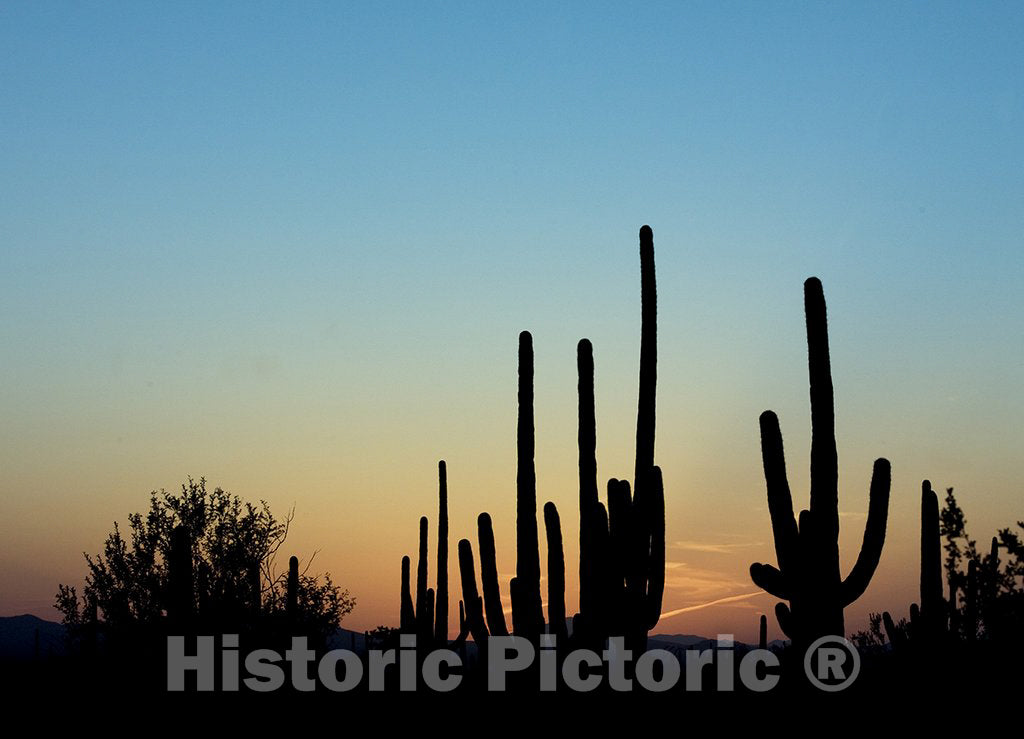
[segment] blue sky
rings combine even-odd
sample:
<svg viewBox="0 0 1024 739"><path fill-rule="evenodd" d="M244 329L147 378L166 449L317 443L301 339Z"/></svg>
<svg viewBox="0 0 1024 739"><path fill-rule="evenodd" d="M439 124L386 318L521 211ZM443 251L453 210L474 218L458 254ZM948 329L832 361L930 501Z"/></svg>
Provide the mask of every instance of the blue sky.
<svg viewBox="0 0 1024 739"><path fill-rule="evenodd" d="M832 322L841 461L849 457L855 504L864 506L872 457L887 454L906 493L906 523L912 526L919 478L974 491L979 529L1020 518L1016 464L1021 416L1024 198L1024 8L1018 3L592 3L6 3L0 10L0 235L0 340L7 349L0 371L0 463L10 559L42 552L39 499L70 508L68 557L44 572L72 572L112 519L142 506L144 492L203 474L243 495L302 502L355 494L338 480L374 479L380 497L415 478L374 478L364 468L407 464L429 489L435 459L460 454L474 484L490 482L487 459L512 452L510 409L481 412L513 395L515 335L528 327L537 342L538 406L547 402L550 456L572 456L574 346L581 335L594 339L609 459L627 471L639 317L635 233L644 222L655 228L662 316L661 429L666 475L711 490L725 509L761 502L756 413L777 407L795 467L805 468L806 402L800 283L812 273L823 278ZM709 526L695 513L677 526Z"/></svg>

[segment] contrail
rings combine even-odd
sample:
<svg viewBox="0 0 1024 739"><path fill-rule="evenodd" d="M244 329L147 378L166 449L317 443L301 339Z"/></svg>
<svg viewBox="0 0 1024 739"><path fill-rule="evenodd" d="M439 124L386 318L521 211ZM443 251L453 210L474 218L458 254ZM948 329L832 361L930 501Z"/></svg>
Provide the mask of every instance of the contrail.
<svg viewBox="0 0 1024 739"><path fill-rule="evenodd" d="M664 619L686 612L694 611L721 604L743 600L760 595L767 595L766 591L761 590L750 593L728 596L704 603L677 609L662 613L659 618Z"/></svg>

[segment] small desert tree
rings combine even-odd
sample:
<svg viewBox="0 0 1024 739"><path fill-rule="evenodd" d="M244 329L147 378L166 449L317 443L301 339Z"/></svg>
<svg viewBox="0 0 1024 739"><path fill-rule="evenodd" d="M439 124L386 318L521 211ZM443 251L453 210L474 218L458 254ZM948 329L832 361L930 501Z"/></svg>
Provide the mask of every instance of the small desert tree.
<svg viewBox="0 0 1024 739"><path fill-rule="evenodd" d="M131 646L140 638L166 630L171 599L171 563L175 529L186 531L191 550L191 612L196 626L222 632L264 633L297 627L322 643L354 607L355 599L333 582L329 574L309 575L310 560L298 577L297 614L286 614L287 572L279 572L276 557L287 537L292 514L278 520L264 501L255 505L219 489L207 490L205 479L195 481L190 478L177 495L164 491L151 493L148 512L129 515L127 534L115 523L99 554L85 556L88 569L81 596L74 586L59 585L55 603L72 638L90 637L100 631L108 647Z"/></svg>

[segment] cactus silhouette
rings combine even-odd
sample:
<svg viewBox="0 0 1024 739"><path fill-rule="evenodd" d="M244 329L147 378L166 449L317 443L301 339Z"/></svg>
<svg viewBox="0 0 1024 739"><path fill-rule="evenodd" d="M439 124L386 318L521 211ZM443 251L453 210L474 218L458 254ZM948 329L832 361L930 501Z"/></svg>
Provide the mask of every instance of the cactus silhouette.
<svg viewBox="0 0 1024 739"><path fill-rule="evenodd" d="M917 646L932 644L946 635L948 612L942 596L942 569L938 498L927 479L922 484L920 540L920 607L916 602L910 606L910 622L902 628L894 622L889 612L883 612L883 623L893 649L900 649L910 642Z"/></svg>
<svg viewBox="0 0 1024 739"><path fill-rule="evenodd" d="M599 489L597 477L593 347L589 340L581 339L577 347L578 393L578 456L579 478L579 610L584 627L589 627L599 632L603 630L595 623L587 624L588 620L597 621L602 599L601 579L604 573L604 564L600 555L607 544L607 515L599 498ZM605 536L602 539L597 522L603 514Z"/></svg>
<svg viewBox="0 0 1024 739"><path fill-rule="evenodd" d="M174 625L180 627L189 623L193 617L195 605L195 593L192 554L192 544L188 529L182 524L173 529L170 555L168 563L169 598L168 617Z"/></svg>
<svg viewBox="0 0 1024 739"><path fill-rule="evenodd" d="M580 611L574 618L573 640L599 646L610 634L625 635L628 648L645 648L647 633L659 621L664 588L665 548L664 488L660 469L654 465L657 341L656 334L656 289L652 230L646 225L640 231L641 279L641 345L633 493L629 481L609 480L607 510L598 498L593 348L587 339L580 340L577 351L579 405ZM541 573L537 511L534 411L534 353L531 333L524 331L519 334L518 361L517 436L516 575L510 582L512 632L536 641L545 630L567 639L564 554L560 518L553 502L544 506L548 556L548 622L546 626L540 587ZM493 526L486 511L477 517L482 597L477 589L471 542L463 538L458 545L464 619L474 640L508 633L498 582ZM421 522L419 584L425 584L425 522ZM441 527L447 532L445 491L441 494ZM446 489L441 467L442 490Z"/></svg>
<svg viewBox="0 0 1024 739"><path fill-rule="evenodd" d="M437 552L437 583L435 601L435 614L434 639L436 643L443 644L447 642L448 634L448 515L447 492L447 477L446 464L443 460L438 462L439 484L438 547Z"/></svg>
<svg viewBox="0 0 1024 739"><path fill-rule="evenodd" d="M428 572L427 558L428 554L428 520L424 515L419 521L419 547L416 586L416 632L420 645L424 645L432 638L433 624L428 618L428 588L427 584Z"/></svg>
<svg viewBox="0 0 1024 739"><path fill-rule="evenodd" d="M946 631L946 611L942 591L942 572L938 498L929 481L925 480L922 484L921 525L920 621L922 631L931 639L937 638Z"/></svg>
<svg viewBox="0 0 1024 739"><path fill-rule="evenodd" d="M548 598L549 632L557 635L559 643L564 644L567 638L565 595L565 565L560 520L555 504L548 501L544 507L544 517L547 542L548 564Z"/></svg>
<svg viewBox="0 0 1024 739"><path fill-rule="evenodd" d="M664 589L665 537L664 488L660 469L654 465L657 361L657 297L652 229L646 225L640 229L641 285L641 336L635 467L632 495L629 482L612 478L608 483L608 505L606 510L598 498L596 455L596 416L594 408L594 363L592 343L584 338L577 346L580 539L580 613L575 622L583 640L598 644L611 634L626 636L627 648L644 650L647 633L659 622Z"/></svg>
<svg viewBox="0 0 1024 739"><path fill-rule="evenodd" d="M509 633L505 619L498 581L497 574L495 543L491 519L488 513L484 512L478 516L478 539L480 548L481 568L481 578L487 623L490 633L496 636L505 636Z"/></svg>
<svg viewBox="0 0 1024 739"><path fill-rule="evenodd" d="M767 615L762 614L759 619L759 636L758 645L760 649L767 649Z"/></svg>
<svg viewBox="0 0 1024 739"><path fill-rule="evenodd" d="M534 357L531 333L523 330L519 337L517 452L516 578L511 586L514 634L537 639L544 629L544 622L540 586L540 566L536 495L536 478L534 462L535 439L533 399Z"/></svg>
<svg viewBox="0 0 1024 739"><path fill-rule="evenodd" d="M487 627L484 621L482 599L477 588L473 558L472 545L468 540L463 539L458 542L458 555L460 570L464 609L461 619L465 623L460 625L460 632L463 626L472 636L478 647L482 648L488 635Z"/></svg>
<svg viewBox="0 0 1024 739"><path fill-rule="evenodd" d="M401 633L410 634L415 633L416 627L416 622L415 609L412 598L411 589L411 564L409 556L404 556L402 560L401 607L400 605L400 629Z"/></svg>
<svg viewBox="0 0 1024 739"><path fill-rule="evenodd" d="M749 570L755 584L788 603L775 606L780 628L798 645L805 646L822 635L844 636L844 608L862 595L874 574L883 548L887 518L891 471L889 462L881 458L875 461L870 487L868 516L863 541L856 563L845 579L841 578L839 563L838 467L836 446L833 390L830 367L825 300L820 280L811 277L804 284L812 429L810 489L810 509L800 512L799 525L794 516L778 419L770 410L760 416L762 456L778 566L754 563Z"/></svg>

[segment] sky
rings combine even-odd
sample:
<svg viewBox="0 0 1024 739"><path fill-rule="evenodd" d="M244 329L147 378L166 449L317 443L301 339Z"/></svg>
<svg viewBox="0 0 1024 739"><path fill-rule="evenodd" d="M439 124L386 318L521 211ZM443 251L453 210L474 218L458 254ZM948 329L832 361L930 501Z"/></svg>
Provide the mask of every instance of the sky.
<svg viewBox="0 0 1024 739"><path fill-rule="evenodd" d="M518 331L531 330L535 344L538 500L557 503L566 533L568 612L576 611L576 341L585 336L595 344L599 479L632 475L640 323L638 229L654 228L659 293L658 459L666 482L668 569L661 633L756 635L757 617L775 606L748 578L751 561L775 562L760 459L757 415L769 407L780 416L795 507L806 507L810 424L801 282L820 276L828 299L840 469L841 561L848 572L861 540L872 461L883 455L894 465L889 531L881 564L866 594L846 610L848 631L864 627L870 610L904 614L917 596L920 483L955 489L971 534L981 541L1024 517L1020 484L1024 295L1024 8L1018 3L869 2L507 3L8 3L0 6L0 554L0 616L29 612L53 619L57 583L82 584L85 552L97 552L114 523L147 506L150 490L177 490L190 476L296 516L287 548L350 590L358 604L344 625L361 630L398 622L400 557L414 554L420 514L435 528L437 460L448 463L452 541L474 537L480 510L494 518L503 590L514 569L516 357ZM457 563L452 555L452 624L457 626Z"/></svg>

